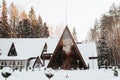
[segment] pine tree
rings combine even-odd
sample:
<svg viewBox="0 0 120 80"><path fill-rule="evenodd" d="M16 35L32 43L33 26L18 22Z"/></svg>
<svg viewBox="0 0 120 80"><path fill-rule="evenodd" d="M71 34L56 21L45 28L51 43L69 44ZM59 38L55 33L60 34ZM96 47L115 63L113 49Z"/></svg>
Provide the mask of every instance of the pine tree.
<svg viewBox="0 0 120 80"><path fill-rule="evenodd" d="M20 20L27 19L27 17L28 17L26 12L24 10L20 15Z"/></svg>
<svg viewBox="0 0 120 80"><path fill-rule="evenodd" d="M2 14L1 18L2 22L3 33L2 37L7 38L11 37L10 36L10 27L8 23L7 10L7 5L5 0L3 0L2 7Z"/></svg>
<svg viewBox="0 0 120 80"><path fill-rule="evenodd" d="M99 29L100 25L98 19L95 19L93 32L93 40L96 41L98 40L99 36Z"/></svg>
<svg viewBox="0 0 120 80"><path fill-rule="evenodd" d="M74 26L73 31L73 37L75 41L76 43L77 41L77 34Z"/></svg>
<svg viewBox="0 0 120 80"><path fill-rule="evenodd" d="M108 57L109 53L108 40L108 36L107 38L108 34L107 36L107 31L103 30L101 32L101 38L98 43L97 45L98 53L98 66L104 66L108 65Z"/></svg>
<svg viewBox="0 0 120 80"><path fill-rule="evenodd" d="M43 24L41 16L39 14L37 22L38 25Z"/></svg>
<svg viewBox="0 0 120 80"><path fill-rule="evenodd" d="M25 11L22 11L22 13L20 15L19 23L16 30L17 30L17 36L18 38L22 38L24 34L23 29L23 24L24 20L28 20L27 15Z"/></svg>
<svg viewBox="0 0 120 80"><path fill-rule="evenodd" d="M17 30L17 38L22 38L22 32L23 34L22 29L22 21L20 21L18 26L16 27L18 27Z"/></svg>
<svg viewBox="0 0 120 80"><path fill-rule="evenodd" d="M10 6L10 19L11 31L11 37L15 37L14 38L16 37L16 32L17 34L16 30L18 23L18 10L16 6L15 6L13 2L12 2Z"/></svg>
<svg viewBox="0 0 120 80"><path fill-rule="evenodd" d="M34 38L38 37L37 35L37 31L38 32L36 28L37 24L35 13L34 9L33 8L32 6L31 9L29 12L30 25L32 30L32 38Z"/></svg>
<svg viewBox="0 0 120 80"><path fill-rule="evenodd" d="M23 20L23 24L22 28L23 34L24 35L23 38L31 38L32 34L30 25L30 21L28 19L24 19L26 20Z"/></svg>
<svg viewBox="0 0 120 80"><path fill-rule="evenodd" d="M2 21L0 19L0 38L3 38L3 32Z"/></svg>
<svg viewBox="0 0 120 80"><path fill-rule="evenodd" d="M33 7L31 7L31 10L29 12L29 16L31 27L36 27L36 19L35 12Z"/></svg>
<svg viewBox="0 0 120 80"><path fill-rule="evenodd" d="M32 32L31 33L30 21L28 19L24 19L19 23L18 30L18 37L23 38L31 38Z"/></svg>
<svg viewBox="0 0 120 80"><path fill-rule="evenodd" d="M48 27L46 23L44 23L44 33L43 31L44 35L43 33L44 36L42 36L46 38L49 37L49 32Z"/></svg>
<svg viewBox="0 0 120 80"><path fill-rule="evenodd" d="M43 25L41 16L39 14L36 27L36 30L38 38L42 37L42 35L41 35L43 30L42 30L44 27L44 25Z"/></svg>

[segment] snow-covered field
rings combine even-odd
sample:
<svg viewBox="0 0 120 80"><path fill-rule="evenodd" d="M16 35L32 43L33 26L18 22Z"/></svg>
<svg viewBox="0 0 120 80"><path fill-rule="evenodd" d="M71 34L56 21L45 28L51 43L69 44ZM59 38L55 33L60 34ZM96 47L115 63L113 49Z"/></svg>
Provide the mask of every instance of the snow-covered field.
<svg viewBox="0 0 120 80"><path fill-rule="evenodd" d="M89 70L51 70L53 71L49 70L49 71L55 75L50 79L51 80L120 80L120 70L118 70L119 75L117 76L119 77L114 76L112 69L106 69L108 70L104 69L91 69ZM40 69L38 69L33 70L35 71L29 70L30 71L23 70L20 72L21 71L16 71L12 72L12 75L6 80L49 80L46 76L45 74L47 71L46 69L46 71L43 69L38 70ZM0 80L5 80L1 75L0 76ZM2 71L1 69L0 74Z"/></svg>

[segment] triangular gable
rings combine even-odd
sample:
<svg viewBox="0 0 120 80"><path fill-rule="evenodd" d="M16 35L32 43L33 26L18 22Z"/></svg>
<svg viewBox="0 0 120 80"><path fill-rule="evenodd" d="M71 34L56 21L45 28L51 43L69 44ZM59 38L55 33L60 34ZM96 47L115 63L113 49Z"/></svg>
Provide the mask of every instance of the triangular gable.
<svg viewBox="0 0 120 80"><path fill-rule="evenodd" d="M47 43L45 43L44 48L43 47L44 52L47 52Z"/></svg>
<svg viewBox="0 0 120 80"><path fill-rule="evenodd" d="M38 68L43 65L42 64L42 63L39 57L40 56L38 56L35 61L33 65L33 68L36 68L34 67Z"/></svg>
<svg viewBox="0 0 120 80"><path fill-rule="evenodd" d="M83 57L81 55L80 51L79 51L77 46L69 30L67 26L65 27L67 28L65 28L61 37L59 41L52 57L47 67L50 67L54 69L62 68L63 69L73 69L71 68L75 69L78 68L82 68L86 69L87 67L84 60L83 61Z"/></svg>
<svg viewBox="0 0 120 80"><path fill-rule="evenodd" d="M12 43L11 47L8 53L8 56L17 56L16 48L15 47L14 43Z"/></svg>
<svg viewBox="0 0 120 80"><path fill-rule="evenodd" d="M47 43L45 43L41 54L40 57L42 60L44 56L44 52L47 52Z"/></svg>

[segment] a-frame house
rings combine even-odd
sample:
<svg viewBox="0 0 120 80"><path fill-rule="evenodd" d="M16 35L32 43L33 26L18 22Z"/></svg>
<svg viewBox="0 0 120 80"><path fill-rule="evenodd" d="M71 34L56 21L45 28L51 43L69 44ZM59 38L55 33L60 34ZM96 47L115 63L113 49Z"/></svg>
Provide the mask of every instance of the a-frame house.
<svg viewBox="0 0 120 80"><path fill-rule="evenodd" d="M86 69L87 67L85 62L76 44L70 32L70 31L67 26L66 26L60 39L54 52L52 57L51 58L49 63L47 67L49 68L58 69L64 69L66 70L71 69L75 69L79 68L82 69L82 68Z"/></svg>
<svg viewBox="0 0 120 80"><path fill-rule="evenodd" d="M11 47L8 53L8 56L17 56L17 53L14 43L12 43Z"/></svg>

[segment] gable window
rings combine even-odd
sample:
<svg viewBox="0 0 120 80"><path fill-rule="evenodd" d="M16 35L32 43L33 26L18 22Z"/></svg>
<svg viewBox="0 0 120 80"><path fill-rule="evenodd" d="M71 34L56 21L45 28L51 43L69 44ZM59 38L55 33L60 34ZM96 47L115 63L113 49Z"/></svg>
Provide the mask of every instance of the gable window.
<svg viewBox="0 0 120 80"><path fill-rule="evenodd" d="M8 56L17 56L17 53L13 42L12 45L9 51Z"/></svg>
<svg viewBox="0 0 120 80"><path fill-rule="evenodd" d="M45 51L43 52L47 52L47 43L45 43L44 48L43 50Z"/></svg>

